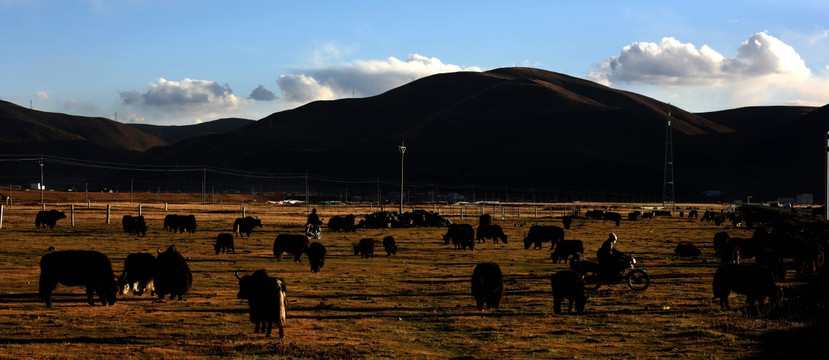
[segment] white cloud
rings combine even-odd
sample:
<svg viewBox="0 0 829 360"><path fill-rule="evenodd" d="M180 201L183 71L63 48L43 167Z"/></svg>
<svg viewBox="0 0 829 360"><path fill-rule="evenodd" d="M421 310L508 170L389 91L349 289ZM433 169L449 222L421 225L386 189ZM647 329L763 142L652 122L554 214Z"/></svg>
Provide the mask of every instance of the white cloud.
<svg viewBox="0 0 829 360"><path fill-rule="evenodd" d="M181 81L171 81L160 77L157 82L151 85L146 92L130 91L118 91L123 104L135 106L147 111L163 111L173 116L186 116L195 117L223 114L237 110L242 101L234 95L228 84L220 85L214 81L192 79L186 78Z"/></svg>
<svg viewBox="0 0 829 360"><path fill-rule="evenodd" d="M320 66L315 68L298 70L299 74L281 75L277 82L286 100L298 103L304 103L316 100L332 99L356 96L373 96L402 85L415 79L439 73L463 71L483 71L477 67L462 67L457 65L445 64L439 59L434 57L428 57L417 54L411 54L404 61L393 57L382 60L360 60L336 66ZM326 48L325 53L330 54L336 51Z"/></svg>
<svg viewBox="0 0 829 360"><path fill-rule="evenodd" d="M683 43L671 37L664 38L658 43L643 42L625 46L619 56L612 57L598 64L595 71L588 74L587 78L606 85L645 85L657 88L670 88L672 93L699 94L700 90L720 92L731 105L738 106L776 104L807 104L820 105L829 102L829 92L824 91L829 85L829 79L813 74L795 49L765 32L761 32L752 35L737 48L737 56L727 58L705 44L699 48L689 43Z"/></svg>
<svg viewBox="0 0 829 360"><path fill-rule="evenodd" d="M39 100L43 101L47 101L51 99L51 95L48 93L44 91L36 91L36 95Z"/></svg>

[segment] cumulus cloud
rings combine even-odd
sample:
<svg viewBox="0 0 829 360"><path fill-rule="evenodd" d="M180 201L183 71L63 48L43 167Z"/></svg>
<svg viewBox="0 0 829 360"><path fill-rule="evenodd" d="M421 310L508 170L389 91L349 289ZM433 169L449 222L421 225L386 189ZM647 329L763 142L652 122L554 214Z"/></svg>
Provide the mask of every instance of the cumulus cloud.
<svg viewBox="0 0 829 360"><path fill-rule="evenodd" d="M42 91L36 91L36 95L39 100L43 101L47 101L51 99L51 95L46 92Z"/></svg>
<svg viewBox="0 0 829 360"><path fill-rule="evenodd" d="M221 85L214 81L192 79L186 78L181 81L171 81L160 77L155 84L150 84L149 89L143 93L138 91L118 91L124 105L133 105L149 111L162 111L178 116L209 116L229 112L237 109L241 101L232 91L227 84Z"/></svg>
<svg viewBox="0 0 829 360"><path fill-rule="evenodd" d="M462 67L457 65L445 64L439 59L434 57L428 57L417 54L410 54L404 61L393 57L382 60L363 60L332 67L322 66L315 68L298 70L299 74L281 75L277 82L286 100L301 103L317 100L331 99L355 96L373 96L404 84L414 79L439 73L463 71L483 71L478 67Z"/></svg>
<svg viewBox="0 0 829 360"><path fill-rule="evenodd" d="M156 84L151 84L149 90L143 93L135 91L127 91L119 92L124 104L128 105L141 104L148 106L165 107L173 109L178 108L203 107L218 108L233 108L239 105L239 98L235 96L227 84L221 85L214 81L200 80L186 78L181 81L170 81L160 77Z"/></svg>
<svg viewBox="0 0 829 360"><path fill-rule="evenodd" d="M258 101L271 101L277 98L274 93L270 91L260 84L259 86L252 91L248 98Z"/></svg>
<svg viewBox="0 0 829 360"><path fill-rule="evenodd" d="M766 102L826 104L829 98L803 86L807 85L813 88L825 89L829 81L812 73L795 49L765 32L761 32L752 35L738 47L736 56L727 58L705 44L698 48L690 43L683 43L672 37L663 38L659 43L639 42L624 47L619 55L610 58L598 64L595 70L587 75L588 79L607 85L620 84L640 84L677 89L706 88L715 89L728 98L733 105L762 105Z"/></svg>

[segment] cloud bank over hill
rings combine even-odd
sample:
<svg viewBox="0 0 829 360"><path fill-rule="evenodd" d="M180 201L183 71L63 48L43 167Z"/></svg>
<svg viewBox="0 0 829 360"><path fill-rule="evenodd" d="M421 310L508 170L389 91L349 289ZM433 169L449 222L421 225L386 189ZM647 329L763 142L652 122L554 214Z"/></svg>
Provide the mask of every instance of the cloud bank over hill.
<svg viewBox="0 0 829 360"><path fill-rule="evenodd" d="M792 105L822 105L829 102L829 77L812 72L794 48L764 31L752 35L738 47L736 56L728 58L706 45L697 48L694 44L681 42L673 37L665 37L658 43L638 42L624 47L619 56L614 56L599 63L594 71L588 74L588 79L610 86L625 84L641 84L665 88L681 94L686 93L713 90L720 92L735 106L754 105L761 103L777 102Z"/></svg>
<svg viewBox="0 0 829 360"><path fill-rule="evenodd" d="M200 117L204 116L213 117L232 112L238 108L242 100L235 95L228 84L220 85L215 81L192 79L186 78L180 81L175 81L159 78L156 83L150 84L149 89L143 93L138 91L118 91L123 105L133 106L139 112L146 112L175 117Z"/></svg>
<svg viewBox="0 0 829 360"><path fill-rule="evenodd" d="M402 85L415 79L440 73L463 71L483 71L478 67L472 66L464 67L457 65L443 63L440 59L416 54L411 54L404 60L392 57L382 60L361 60L334 66L322 66L304 69L298 69L296 74L282 75L276 80L287 102L304 103L316 100L326 100L356 96L361 97L376 95Z"/></svg>

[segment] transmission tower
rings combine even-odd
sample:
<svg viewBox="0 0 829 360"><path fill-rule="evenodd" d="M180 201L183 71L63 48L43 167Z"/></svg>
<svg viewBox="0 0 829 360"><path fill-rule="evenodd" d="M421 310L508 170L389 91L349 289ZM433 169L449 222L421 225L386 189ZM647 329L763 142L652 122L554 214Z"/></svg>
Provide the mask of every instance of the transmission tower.
<svg viewBox="0 0 829 360"><path fill-rule="evenodd" d="M675 204L674 170L672 134L671 117L670 108L667 117L667 121L665 143L665 157L663 177L663 184L662 201L663 205L670 204Z"/></svg>

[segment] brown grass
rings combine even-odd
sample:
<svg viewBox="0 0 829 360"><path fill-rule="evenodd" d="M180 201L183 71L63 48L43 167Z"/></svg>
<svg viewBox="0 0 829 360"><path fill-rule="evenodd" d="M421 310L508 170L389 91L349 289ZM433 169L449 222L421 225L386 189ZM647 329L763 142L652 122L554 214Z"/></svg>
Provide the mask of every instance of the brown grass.
<svg viewBox="0 0 829 360"><path fill-rule="evenodd" d="M551 263L548 250L524 250L520 241L529 223L561 224L546 211L537 218L528 206L518 219L513 209L505 220L494 216L510 238L509 244L479 244L474 251L456 251L442 242L443 228L359 230L355 233L324 233L322 241L329 253L321 273L310 273L308 263L276 262L272 254L272 241L278 233L300 232L308 208L247 204L247 214L260 217L265 225L249 239L237 239L237 254L213 255L212 243L219 232L229 232L242 199L228 199L225 204L192 205L176 195L162 194L171 204L168 213L195 214L200 223L197 234L173 234L162 231L163 204L146 204L142 207L151 232L136 239L120 230L120 216L137 213L137 204L112 203L112 224L105 224L105 203L75 204L75 227L66 218L52 231L35 230L33 220L39 205L6 206L0 237L0 352L3 358L299 358L322 359L347 358L473 358L477 359L596 358L727 358L763 355L760 337L777 331L803 328L805 324L746 315L740 311L744 297L732 294L733 311L722 311L713 303L710 283L716 265L710 243L714 233L727 229L676 217L634 222L624 221L618 228L611 222L576 220L566 238L583 240L590 258L610 231L619 235L618 247L633 254L652 277L652 287L639 294L622 285L605 286L590 295L584 316L553 315L549 275L569 265ZM108 255L119 275L127 253L153 250L175 243L194 271L194 288L184 301L159 300L149 297L121 296L115 307L87 306L83 288L58 286L51 309L36 297L40 259L49 246L64 249L95 249ZM289 314L285 340L252 333L245 301L236 299L237 285L233 270L249 273L261 268L288 281ZM476 311L468 282L476 263L496 261L505 272L506 300L501 310ZM388 257L379 246L375 258L364 260L352 254L351 245L364 237L381 238L393 234L400 246L399 255ZM705 252L702 259L674 258L673 249L680 240L694 242ZM342 213L366 214L369 208L319 208L323 218ZM466 208L463 222L477 225L478 208ZM460 223L459 210L445 207L441 211ZM728 229L735 236L750 236L750 230ZM69 207L64 200L46 206L63 210Z"/></svg>

